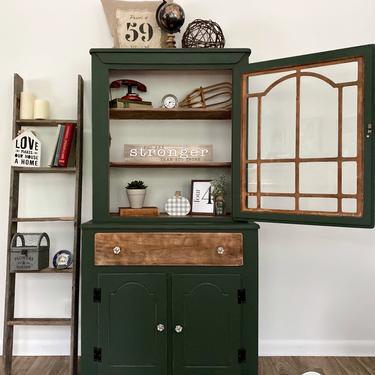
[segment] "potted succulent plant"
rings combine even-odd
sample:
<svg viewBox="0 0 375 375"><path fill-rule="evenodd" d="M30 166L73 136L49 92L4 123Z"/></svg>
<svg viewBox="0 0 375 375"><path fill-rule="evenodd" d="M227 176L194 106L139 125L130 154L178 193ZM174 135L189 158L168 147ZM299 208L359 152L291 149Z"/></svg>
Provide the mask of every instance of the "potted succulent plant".
<svg viewBox="0 0 375 375"><path fill-rule="evenodd" d="M144 202L146 191L147 186L145 185L143 181L137 180L133 180L126 186L126 190L129 201L131 208L142 208Z"/></svg>

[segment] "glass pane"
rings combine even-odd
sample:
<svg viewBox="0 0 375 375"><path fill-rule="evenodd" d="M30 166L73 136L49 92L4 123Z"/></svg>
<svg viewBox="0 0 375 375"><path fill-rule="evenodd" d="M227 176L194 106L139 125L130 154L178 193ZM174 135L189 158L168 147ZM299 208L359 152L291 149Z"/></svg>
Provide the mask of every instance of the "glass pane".
<svg viewBox="0 0 375 375"><path fill-rule="evenodd" d="M346 199L342 199L342 210L343 212L356 213L357 211L357 201L356 199L352 199L344 198Z"/></svg>
<svg viewBox="0 0 375 375"><path fill-rule="evenodd" d="M295 198L293 197L273 197L263 196L265 197L261 197L261 208L268 209L293 210L295 209Z"/></svg>
<svg viewBox="0 0 375 375"><path fill-rule="evenodd" d="M323 66L304 69L301 71L306 72L312 72L320 74L327 77L336 83L350 82L357 81L358 77L358 62L349 62L347 63L343 63Z"/></svg>
<svg viewBox="0 0 375 375"><path fill-rule="evenodd" d="M301 193L320 194L337 194L338 190L337 186L338 176L337 178L338 171L338 167L336 162L311 162L307 163L300 163L300 180L299 189Z"/></svg>
<svg viewBox="0 0 375 375"><path fill-rule="evenodd" d="M333 212L337 212L337 204L338 200L335 198L300 198L299 200L300 210L307 211L314 211Z"/></svg>
<svg viewBox="0 0 375 375"><path fill-rule="evenodd" d="M256 159L257 155L257 151L258 121L258 98L249 98L248 101L248 154L247 159L252 160Z"/></svg>
<svg viewBox="0 0 375 375"><path fill-rule="evenodd" d="M267 90L267 88L279 79L294 72L294 70L291 70L291 71L272 73L267 74L267 73L256 75L249 77L248 82L248 90L249 94L260 93L262 93Z"/></svg>
<svg viewBox="0 0 375 375"><path fill-rule="evenodd" d="M356 162L344 162L342 165L342 192L345 194L356 194L357 192L357 166Z"/></svg>
<svg viewBox="0 0 375 375"><path fill-rule="evenodd" d="M253 212L270 210L289 211L296 214L309 214L331 216L349 216L362 215L363 195L357 196L363 189L363 172L357 169L362 165L363 151L357 139L359 126L362 126L362 116L359 101L363 94L358 90L363 90L363 61L361 57L343 60L329 61L309 65L289 66L284 69L250 73L244 77L248 86L247 105L248 112L243 118L248 128L246 136L247 140L246 169L247 174L242 186L246 189L243 193L260 193L260 198L246 196L248 206ZM342 199L342 194L347 194L346 198Z"/></svg>
<svg viewBox="0 0 375 375"><path fill-rule="evenodd" d="M257 165L255 164L248 164L247 171L248 180L248 184L247 191L250 192L256 192L257 190Z"/></svg>
<svg viewBox="0 0 375 375"><path fill-rule="evenodd" d="M256 208L257 206L257 197L253 196L248 196L247 203L247 207L250 208Z"/></svg>
<svg viewBox="0 0 375 375"><path fill-rule="evenodd" d="M338 90L332 87L324 81L314 77L301 77L300 120L300 156L304 158L323 157L337 157L338 153Z"/></svg>
<svg viewBox="0 0 375 375"><path fill-rule="evenodd" d="M261 165L261 192L284 193L295 193L295 167L294 163L267 163Z"/></svg>
<svg viewBox="0 0 375 375"><path fill-rule="evenodd" d="M295 154L296 100L296 79L294 78L282 82L275 87L262 99L261 118L261 159L288 158L293 158Z"/></svg>
<svg viewBox="0 0 375 375"><path fill-rule="evenodd" d="M357 114L358 102L357 104L358 88L355 86L343 88L343 112L342 127L343 134L342 145L343 149L342 152L344 157L353 157L357 156Z"/></svg>

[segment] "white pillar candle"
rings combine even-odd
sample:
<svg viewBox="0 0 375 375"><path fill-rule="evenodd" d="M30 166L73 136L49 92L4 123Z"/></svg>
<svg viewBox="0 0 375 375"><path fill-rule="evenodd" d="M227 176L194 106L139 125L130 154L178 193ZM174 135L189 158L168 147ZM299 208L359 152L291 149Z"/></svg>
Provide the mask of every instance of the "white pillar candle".
<svg viewBox="0 0 375 375"><path fill-rule="evenodd" d="M33 119L34 107L35 95L30 92L23 91L22 93L21 91L20 104L20 119Z"/></svg>
<svg viewBox="0 0 375 375"><path fill-rule="evenodd" d="M49 115L49 102L46 100L36 99L34 102L34 113L33 118L36 119L40 120L43 119L48 119Z"/></svg>

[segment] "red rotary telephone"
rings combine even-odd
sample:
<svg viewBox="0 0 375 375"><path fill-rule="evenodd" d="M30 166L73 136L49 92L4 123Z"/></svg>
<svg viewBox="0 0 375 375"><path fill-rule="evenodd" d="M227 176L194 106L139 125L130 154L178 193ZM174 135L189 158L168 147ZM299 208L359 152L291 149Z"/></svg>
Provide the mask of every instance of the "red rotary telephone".
<svg viewBox="0 0 375 375"><path fill-rule="evenodd" d="M144 92L148 91L147 90L146 86L138 81L125 79L122 79L114 81L110 84L110 89L115 88L127 87L127 94L120 98L124 100L135 101L142 101L142 99L138 94L133 92L132 89L134 87L139 91ZM112 93L111 96L112 98Z"/></svg>

